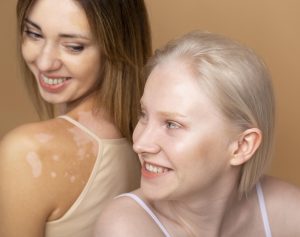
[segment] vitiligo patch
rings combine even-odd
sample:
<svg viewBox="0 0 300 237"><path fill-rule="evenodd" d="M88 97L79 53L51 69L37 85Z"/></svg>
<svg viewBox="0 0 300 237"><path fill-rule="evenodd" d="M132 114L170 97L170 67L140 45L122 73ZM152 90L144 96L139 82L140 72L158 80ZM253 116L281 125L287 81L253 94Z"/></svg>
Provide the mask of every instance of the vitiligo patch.
<svg viewBox="0 0 300 237"><path fill-rule="evenodd" d="M53 139L53 135L52 135L45 133L39 133L35 135L35 138L41 143L46 143Z"/></svg>
<svg viewBox="0 0 300 237"><path fill-rule="evenodd" d="M42 172L42 164L37 153L33 152L29 152L26 157L26 159L28 163L31 167L33 176L34 177L36 178L40 176Z"/></svg>

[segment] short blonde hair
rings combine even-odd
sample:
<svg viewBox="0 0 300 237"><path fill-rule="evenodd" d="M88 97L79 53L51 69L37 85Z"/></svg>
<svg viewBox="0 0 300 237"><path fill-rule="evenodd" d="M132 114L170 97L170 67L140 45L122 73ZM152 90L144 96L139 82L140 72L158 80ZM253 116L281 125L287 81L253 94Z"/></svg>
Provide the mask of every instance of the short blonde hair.
<svg viewBox="0 0 300 237"><path fill-rule="evenodd" d="M242 131L252 127L259 128L262 132L262 143L251 159L242 166L238 188L240 195L247 194L261 177L272 155L272 150L275 121L275 105L272 84L270 75L265 65L252 49L246 47L235 41L220 35L207 32L194 31L170 42L163 48L156 51L154 56L149 61L147 65L147 75L159 64L167 60L180 59L190 68L212 101L214 101L224 116Z"/></svg>

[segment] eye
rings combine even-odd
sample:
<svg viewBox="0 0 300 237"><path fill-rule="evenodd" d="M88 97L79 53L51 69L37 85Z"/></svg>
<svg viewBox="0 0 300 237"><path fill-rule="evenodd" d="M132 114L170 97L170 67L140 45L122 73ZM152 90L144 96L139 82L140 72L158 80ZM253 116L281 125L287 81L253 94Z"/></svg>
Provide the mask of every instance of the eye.
<svg viewBox="0 0 300 237"><path fill-rule="evenodd" d="M79 53L83 51L85 47L82 45L77 45L73 44L75 45L67 45L66 48L70 51L74 53Z"/></svg>
<svg viewBox="0 0 300 237"><path fill-rule="evenodd" d="M39 33L35 32L31 30L27 30L29 29L25 30L24 29L24 34L25 32L26 36L34 40L38 40L42 38L42 35Z"/></svg>
<svg viewBox="0 0 300 237"><path fill-rule="evenodd" d="M144 110L141 109L139 112L139 116L138 119L139 117L139 122L145 122L147 120L147 116Z"/></svg>
<svg viewBox="0 0 300 237"><path fill-rule="evenodd" d="M181 127L181 125L176 122L172 121L166 121L166 128L171 129L176 129Z"/></svg>

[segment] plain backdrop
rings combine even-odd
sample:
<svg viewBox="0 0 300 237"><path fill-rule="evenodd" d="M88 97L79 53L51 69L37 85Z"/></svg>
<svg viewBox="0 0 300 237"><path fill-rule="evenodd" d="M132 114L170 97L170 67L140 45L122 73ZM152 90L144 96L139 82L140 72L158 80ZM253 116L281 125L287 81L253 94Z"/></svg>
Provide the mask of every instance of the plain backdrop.
<svg viewBox="0 0 300 237"><path fill-rule="evenodd" d="M277 103L277 129L274 161L267 173L284 179L300 186L300 174L299 170L300 164L300 113L299 109L300 93L300 0L253 0L249 1L229 0L146 0L149 13L152 31L154 49L161 46L170 39L196 29L204 30L223 34L240 41L255 49L257 53L263 57L272 73ZM0 138L7 132L15 127L25 123L39 120L28 98L18 71L16 47L15 12L16 0L0 1L0 27L1 31L0 40L0 67L1 71L0 96L1 121L0 126Z"/></svg>

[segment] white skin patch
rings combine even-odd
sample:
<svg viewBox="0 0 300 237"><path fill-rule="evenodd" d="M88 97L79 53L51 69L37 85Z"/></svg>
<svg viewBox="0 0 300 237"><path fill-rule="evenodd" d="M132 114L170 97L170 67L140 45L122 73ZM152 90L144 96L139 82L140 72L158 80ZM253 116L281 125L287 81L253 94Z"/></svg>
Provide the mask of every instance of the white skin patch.
<svg viewBox="0 0 300 237"><path fill-rule="evenodd" d="M76 178L75 176L71 176L70 178L70 182L73 183L75 182Z"/></svg>
<svg viewBox="0 0 300 237"><path fill-rule="evenodd" d="M57 174L55 172L51 172L50 174L52 178L56 178Z"/></svg>
<svg viewBox="0 0 300 237"><path fill-rule="evenodd" d="M45 133L39 133L35 135L35 138L41 143L46 143L53 139L53 135L52 135Z"/></svg>
<svg viewBox="0 0 300 237"><path fill-rule="evenodd" d="M69 172L65 172L64 177L68 177L71 183L74 183L76 179L76 176L72 175L71 176Z"/></svg>
<svg viewBox="0 0 300 237"><path fill-rule="evenodd" d="M89 124L90 128L91 130L91 128L95 130L99 127L99 124L97 120L91 119L93 117L93 113L90 111L81 111L79 112L78 113L78 122L80 122L82 124ZM92 152L94 156L96 156L98 152L98 144L96 143L94 143L92 148Z"/></svg>
<svg viewBox="0 0 300 237"><path fill-rule="evenodd" d="M77 128L73 128L69 129L70 133L72 133L73 137L73 138L78 148L78 153L77 151L78 158L79 160L83 160L85 157L86 152L87 144L89 144L91 141L87 139L85 135L80 132L79 132Z"/></svg>
<svg viewBox="0 0 300 237"><path fill-rule="evenodd" d="M59 161L60 159L61 158L57 155L53 155L52 158L54 161Z"/></svg>
<svg viewBox="0 0 300 237"><path fill-rule="evenodd" d="M38 153L33 152L29 152L26 157L26 159L29 165L31 166L32 170L33 177L37 178L38 177L41 175L42 171L42 165L41 160L40 160L38 155L36 154Z"/></svg>
<svg viewBox="0 0 300 237"><path fill-rule="evenodd" d="M78 157L79 155L79 160L83 160L86 156L87 158L86 152L84 148L80 148L77 153Z"/></svg>

